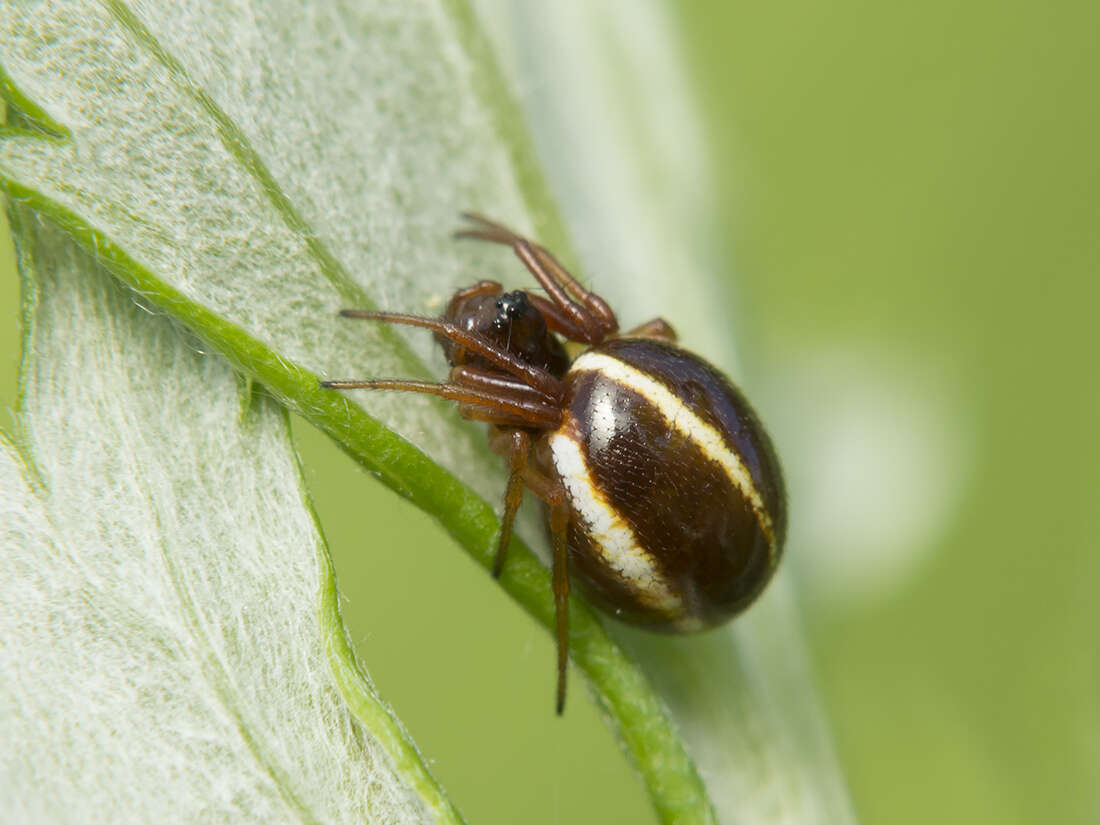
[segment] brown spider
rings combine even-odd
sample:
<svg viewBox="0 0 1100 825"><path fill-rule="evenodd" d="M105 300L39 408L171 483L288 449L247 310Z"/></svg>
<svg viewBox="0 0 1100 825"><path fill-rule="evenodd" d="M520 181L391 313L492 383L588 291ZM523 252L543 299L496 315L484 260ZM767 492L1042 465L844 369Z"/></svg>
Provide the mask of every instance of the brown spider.
<svg viewBox="0 0 1100 825"><path fill-rule="evenodd" d="M558 654L557 713L563 712L568 644L567 606L571 571L593 602L619 619L659 630L692 631L718 624L746 607L769 581L781 553L787 517L780 469L768 437L742 394L713 366L676 345L674 330L659 317L619 336L617 318L604 300L580 285L547 249L482 216L465 214L474 226L455 235L510 246L546 293L546 297L523 290L505 292L499 283L485 280L455 293L441 318L359 310L342 310L342 316L422 327L433 331L453 369L444 383L387 379L321 382L329 389L385 389L434 394L457 402L462 417L490 424L490 448L507 459L510 472L492 575L501 575L524 487L546 502L553 547L553 586ZM571 361L559 337L590 347Z"/></svg>

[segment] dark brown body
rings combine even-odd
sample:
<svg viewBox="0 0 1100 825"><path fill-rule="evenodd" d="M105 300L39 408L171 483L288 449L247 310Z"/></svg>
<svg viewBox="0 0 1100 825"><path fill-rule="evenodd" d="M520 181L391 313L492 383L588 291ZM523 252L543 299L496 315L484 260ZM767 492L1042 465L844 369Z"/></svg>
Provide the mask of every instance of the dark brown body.
<svg viewBox="0 0 1100 825"><path fill-rule="evenodd" d="M778 463L771 444L747 400L724 376L700 358L670 343L641 338L612 340L588 350L626 365L663 386L681 407L671 411L680 418L680 427L670 423L668 403L663 410L643 393L599 369L572 369L566 376L567 391L562 429L546 436L548 449L554 438L568 437L580 445L594 487L653 561L658 574L681 602L678 610L658 607L606 559L574 499L568 533L571 567L590 599L620 619L669 631L700 629L718 624L747 607L770 579L781 552L786 516ZM714 461L691 433L698 425L693 416L722 438L722 446L741 461L766 510L771 524L761 525L761 516L719 462ZM539 449L542 462L547 450Z"/></svg>

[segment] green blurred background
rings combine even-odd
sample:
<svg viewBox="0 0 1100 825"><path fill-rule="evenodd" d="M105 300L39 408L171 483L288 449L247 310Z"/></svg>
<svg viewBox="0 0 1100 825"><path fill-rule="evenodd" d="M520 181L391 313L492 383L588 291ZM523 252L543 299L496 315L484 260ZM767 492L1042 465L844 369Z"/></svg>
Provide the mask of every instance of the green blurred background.
<svg viewBox="0 0 1100 825"><path fill-rule="evenodd" d="M1100 244L1100 7L1022 3L733 3L708 0L676 7L674 14L710 137L747 383L776 430L795 488L796 572L811 650L856 808L865 823L1005 823L1100 822L1100 607L1094 592L1100 584L1100 382L1097 372ZM308 479L334 554L354 638L369 668L472 823L654 822L643 795L575 679L574 699L563 721L551 716L551 643L428 519L374 483L308 427L295 422ZM18 351L18 290L5 237L2 258L2 406L13 405ZM367 539L394 552L386 559L363 557Z"/></svg>

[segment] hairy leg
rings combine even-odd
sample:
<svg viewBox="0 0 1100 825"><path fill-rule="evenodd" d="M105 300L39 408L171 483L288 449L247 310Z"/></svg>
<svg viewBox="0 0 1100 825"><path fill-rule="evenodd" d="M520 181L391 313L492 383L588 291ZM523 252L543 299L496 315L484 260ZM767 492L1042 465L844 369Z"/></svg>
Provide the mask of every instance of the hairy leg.
<svg viewBox="0 0 1100 825"><path fill-rule="evenodd" d="M674 343L679 339L672 326L662 318L657 317L624 333L621 337L634 338L650 338Z"/></svg>
<svg viewBox="0 0 1100 825"><path fill-rule="evenodd" d="M364 310L341 310L340 315L345 317L378 321L426 328L461 345L473 353L483 357L503 370L519 378L526 384L540 391L549 399L560 399L564 392L563 384L550 373L526 362L505 350L496 347L493 343L446 320L405 314ZM340 382L328 382L328 386Z"/></svg>
<svg viewBox="0 0 1100 825"><path fill-rule="evenodd" d="M556 712L561 715L564 709L569 644L568 627L568 599L570 591L567 552L567 534L570 512L565 490L560 481L545 475L528 466L525 476L525 482L530 490L549 504L550 512L549 521L554 553L553 558L552 581L555 609L555 620L557 643L557 666L558 678L556 700Z"/></svg>
<svg viewBox="0 0 1100 825"><path fill-rule="evenodd" d="M554 404L546 401L535 401L519 397L507 397L495 392L490 392L453 383L442 383L397 379L369 379L361 380L321 381L321 387L338 390L357 389L369 389L403 391L434 395L458 402L464 407L470 405L490 411L497 411L510 419L521 419L529 427L537 429L549 429L557 427L561 421L561 409Z"/></svg>
<svg viewBox="0 0 1100 825"><path fill-rule="evenodd" d="M464 217L473 222L477 228L457 232L456 237L478 239L510 246L568 320L574 331L574 340L592 344L597 343L618 330L618 322L613 312L603 299L583 287L547 249L500 224L473 213L464 213Z"/></svg>
<svg viewBox="0 0 1100 825"><path fill-rule="evenodd" d="M521 503L524 486L524 475L529 455L530 437L527 432L518 429L498 430L490 436L490 446L493 451L508 458L510 473L505 495L505 505L500 535L492 572L495 579L500 577L503 568L512 533L515 516Z"/></svg>

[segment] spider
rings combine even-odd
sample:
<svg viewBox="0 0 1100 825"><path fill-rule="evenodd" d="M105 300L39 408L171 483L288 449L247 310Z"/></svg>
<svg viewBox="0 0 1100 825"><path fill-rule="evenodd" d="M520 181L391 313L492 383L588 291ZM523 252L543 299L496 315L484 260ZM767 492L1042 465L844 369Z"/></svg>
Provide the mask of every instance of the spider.
<svg viewBox="0 0 1100 825"><path fill-rule="evenodd" d="M340 312L347 317L420 327L433 331L452 368L443 383L396 379L325 381L321 386L339 390L364 388L433 394L456 402L463 418L489 424L489 447L507 461L509 473L492 575L501 575L524 489L544 501L553 549L552 577L557 645L557 714L564 712L570 582L576 580L591 602L620 620L661 631L689 632L717 625L748 607L768 583L781 557L786 528L786 502L780 466L768 436L742 393L718 369L681 347L671 326L659 317L621 334L615 313L601 297L583 287L546 248L481 215L465 213L471 226L455 236L509 246L546 294L520 289L506 293L499 282L484 280L455 292L441 318L351 309ZM571 360L562 339L588 347Z"/></svg>

